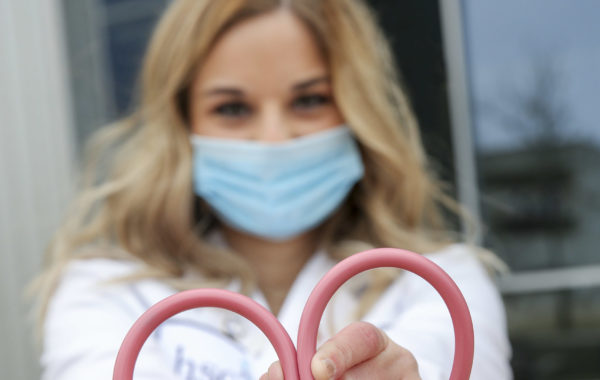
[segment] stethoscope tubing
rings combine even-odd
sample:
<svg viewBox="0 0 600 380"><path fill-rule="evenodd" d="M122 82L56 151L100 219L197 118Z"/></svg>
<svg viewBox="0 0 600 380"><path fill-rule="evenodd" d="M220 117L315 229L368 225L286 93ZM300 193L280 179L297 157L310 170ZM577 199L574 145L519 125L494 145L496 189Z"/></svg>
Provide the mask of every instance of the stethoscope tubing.
<svg viewBox="0 0 600 380"><path fill-rule="evenodd" d="M474 352L474 334L471 316L466 302L458 287L448 274L437 265L423 256L416 253L404 250L389 248L378 248L355 254L335 265L321 280L314 288L304 308L299 325L298 336L298 366L301 379L312 379L310 362L316 351L316 343L319 324L328 302L339 287L352 277L366 270L382 267L394 267L407 270L418 275L430 283L441 296L449 310L453 325L455 337L455 349L453 365L450 380L468 380L471 372Z"/></svg>
<svg viewBox="0 0 600 380"><path fill-rule="evenodd" d="M316 342L318 329L325 307L337 289L352 277L366 270L382 267L394 267L407 270L418 275L430 283L441 296L449 310L453 325L455 337L455 351L450 380L468 380L471 372L474 350L474 334L471 316L466 302L458 287L448 274L430 260L419 254L405 250L390 248L378 248L355 254L337 264L324 276L311 293L302 313L298 333L298 348L297 352L285 329L273 314L261 305L246 296L222 289L199 289L184 291L171 296L159 302L147 310L134 324L124 339L116 360L113 380L132 380L136 360L145 341L158 326L169 318L183 311L200 307L218 307L240 314L261 329L273 346L281 363L286 380L313 380L310 364L316 350Z"/></svg>
<svg viewBox="0 0 600 380"><path fill-rule="evenodd" d="M186 310L202 307L216 307L232 311L244 317L261 329L275 349L285 374L292 380L298 380L298 375L296 349L285 329L273 314L264 307L253 300L241 294L222 289L205 288L183 291L168 297L149 308L133 325L125 337L117 356L113 376L113 380L133 379L135 363L143 345L153 331L162 323L171 317Z"/></svg>

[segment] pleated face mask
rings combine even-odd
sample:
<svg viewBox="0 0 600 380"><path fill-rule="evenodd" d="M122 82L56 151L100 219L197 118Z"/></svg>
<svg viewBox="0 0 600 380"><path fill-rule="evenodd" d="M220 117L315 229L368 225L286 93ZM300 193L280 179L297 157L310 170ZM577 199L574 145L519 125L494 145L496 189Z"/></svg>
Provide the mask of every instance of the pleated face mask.
<svg viewBox="0 0 600 380"><path fill-rule="evenodd" d="M207 202L221 221L234 228L270 240L284 240L298 235L319 225L339 207L355 184L362 178L364 170L358 146L347 126L342 126L276 144L242 140L223 139L193 135L191 139L194 152L193 177L195 193Z"/></svg>

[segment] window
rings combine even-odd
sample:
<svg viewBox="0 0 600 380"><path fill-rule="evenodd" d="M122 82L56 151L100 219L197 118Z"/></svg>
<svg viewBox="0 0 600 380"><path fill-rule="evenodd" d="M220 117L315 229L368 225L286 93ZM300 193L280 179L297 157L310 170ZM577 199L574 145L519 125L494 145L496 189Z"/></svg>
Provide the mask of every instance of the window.
<svg viewBox="0 0 600 380"><path fill-rule="evenodd" d="M500 2L466 0L462 2L476 155L482 215L487 228L484 241L511 266L512 273L501 281L506 303L514 352L515 379L586 379L599 377L600 327L600 257L597 244L600 233L600 127L597 120L598 97L596 93L600 83L600 25L597 21L600 5L597 1L528 1L508 0Z"/></svg>
<svg viewBox="0 0 600 380"><path fill-rule="evenodd" d="M158 18L169 0L63 0L63 6L70 63L71 79L76 126L76 140L79 149L97 128L125 114L130 107L138 72L147 41Z"/></svg>

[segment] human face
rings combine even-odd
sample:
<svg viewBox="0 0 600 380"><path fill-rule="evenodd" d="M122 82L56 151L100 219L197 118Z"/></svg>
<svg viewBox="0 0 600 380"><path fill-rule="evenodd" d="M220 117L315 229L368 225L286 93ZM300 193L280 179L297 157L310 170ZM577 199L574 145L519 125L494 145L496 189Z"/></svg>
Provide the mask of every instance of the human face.
<svg viewBox="0 0 600 380"><path fill-rule="evenodd" d="M342 124L343 120L333 98L328 68L309 29L296 16L285 10L278 10L240 22L221 37L194 78L190 94L190 117L192 132L199 135L223 138L252 140L273 143L325 130Z"/></svg>

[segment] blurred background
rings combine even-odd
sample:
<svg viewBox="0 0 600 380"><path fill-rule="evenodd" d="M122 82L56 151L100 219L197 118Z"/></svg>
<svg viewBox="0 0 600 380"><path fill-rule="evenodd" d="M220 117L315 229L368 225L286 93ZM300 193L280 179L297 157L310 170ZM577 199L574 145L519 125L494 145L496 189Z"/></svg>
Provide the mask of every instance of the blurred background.
<svg viewBox="0 0 600 380"><path fill-rule="evenodd" d="M497 253L512 270L497 280L505 300L514 355L512 363L516 379L600 379L600 146L600 124L596 114L600 107L600 0L371 0L391 41L407 88L421 124L427 150L443 178L454 185L455 196L483 221L482 243ZM126 113L130 107L139 65L149 34L169 0L0 0L0 274L1 278L0 299L0 367L5 379L39 379L38 360L22 291L41 266L43 249L60 221L71 194L84 140L100 126Z"/></svg>

